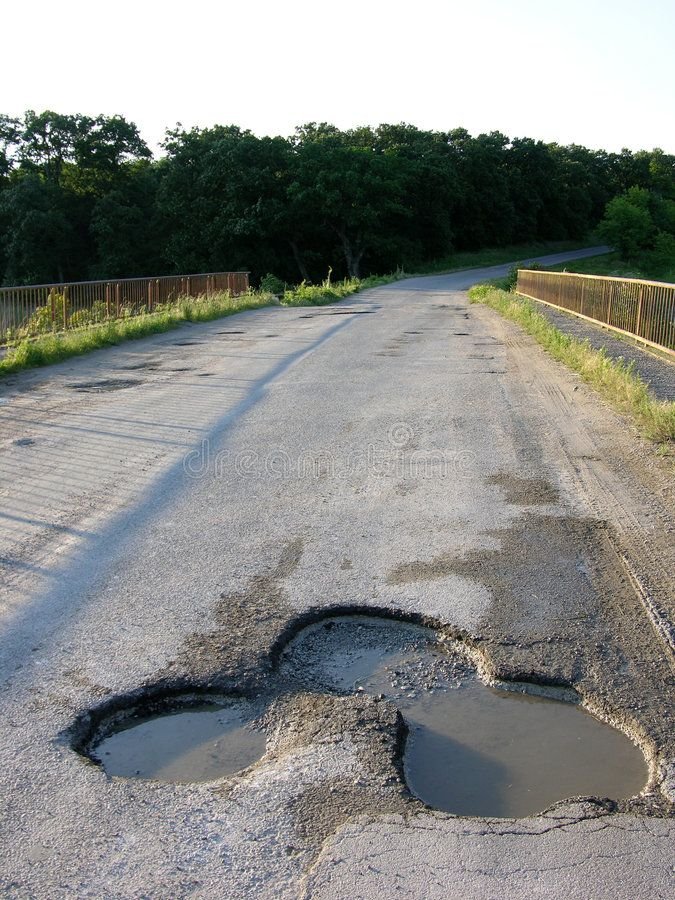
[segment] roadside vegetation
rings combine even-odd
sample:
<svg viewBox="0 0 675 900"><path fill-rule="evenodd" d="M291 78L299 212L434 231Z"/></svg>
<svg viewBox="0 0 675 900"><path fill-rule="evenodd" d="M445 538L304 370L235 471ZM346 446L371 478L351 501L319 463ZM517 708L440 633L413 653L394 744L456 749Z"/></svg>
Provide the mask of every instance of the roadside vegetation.
<svg viewBox="0 0 675 900"><path fill-rule="evenodd" d="M646 437L661 444L664 452L670 454L675 451L675 403L655 400L647 386L635 372L632 365L610 358L604 350L594 350L588 342L582 342L559 331L539 312L533 302L490 284L476 285L468 292L471 302L485 304L506 318L518 324L555 358L579 374L583 380L596 390L617 409L630 415Z"/></svg>
<svg viewBox="0 0 675 900"><path fill-rule="evenodd" d="M41 334L34 338L24 338L9 346L7 353L0 361L0 376L11 374L24 369L47 365L109 346L167 331L189 322L195 323L209 321L244 311L280 303L286 306L309 306L333 303L362 290L393 282L403 276L401 272L392 275L362 279L352 278L332 283L330 276L319 285L302 284L290 288L271 275L262 280L266 287L237 297L224 293L205 298L184 298L150 313L88 325L62 332Z"/></svg>
<svg viewBox="0 0 675 900"><path fill-rule="evenodd" d="M635 186L609 201L596 231L599 240L615 248L613 253L546 267L550 271L569 271L577 273L624 278L634 278L675 283L675 185L672 175L668 179L663 172L657 187L649 190ZM518 254L519 259L525 254Z"/></svg>
<svg viewBox="0 0 675 900"><path fill-rule="evenodd" d="M596 257L591 257L544 268L551 271L566 271L584 274L625 278L632 278L675 283L675 256L669 262L663 263L647 260L632 262L623 259L619 253L616 252Z"/></svg>
<svg viewBox="0 0 675 900"><path fill-rule="evenodd" d="M491 247L473 251L455 252L441 259L425 264L419 274L443 274L466 269L502 265L516 259L528 259L534 257L581 249L592 245L592 237L583 240L547 241L513 244L503 247Z"/></svg>

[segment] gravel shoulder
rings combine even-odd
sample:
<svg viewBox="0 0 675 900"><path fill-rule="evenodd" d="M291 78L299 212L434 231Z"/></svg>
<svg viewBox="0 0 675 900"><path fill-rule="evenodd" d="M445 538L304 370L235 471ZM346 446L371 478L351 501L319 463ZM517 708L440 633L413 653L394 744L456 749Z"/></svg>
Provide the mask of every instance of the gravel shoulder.
<svg viewBox="0 0 675 900"><path fill-rule="evenodd" d="M675 361L671 362L639 346L627 339L621 339L600 325L596 326L577 317L539 302L537 310L562 332L580 341L588 341L595 350L604 349L611 358L633 364L636 372L647 384L655 397L660 400L675 402Z"/></svg>

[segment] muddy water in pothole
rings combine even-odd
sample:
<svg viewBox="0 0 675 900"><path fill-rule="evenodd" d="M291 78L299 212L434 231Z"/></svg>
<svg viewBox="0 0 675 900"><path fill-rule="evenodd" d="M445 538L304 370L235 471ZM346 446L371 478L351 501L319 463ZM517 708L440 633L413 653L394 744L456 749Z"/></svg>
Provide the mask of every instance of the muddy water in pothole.
<svg viewBox="0 0 675 900"><path fill-rule="evenodd" d="M144 718L132 718L94 747L92 755L99 760L108 774L178 783L209 781L224 777L247 767L259 759L265 751L265 734L251 727L252 711L244 705L221 705L213 702Z"/></svg>
<svg viewBox="0 0 675 900"><path fill-rule="evenodd" d="M409 728L404 757L405 778L410 790L428 805L449 812L468 815L519 817L539 812L556 801L575 796L597 796L618 799L633 796L644 787L649 773L643 755L627 737L572 703L487 687L460 658L448 652L429 629L361 617L345 617L308 628L288 646L282 658L287 673L313 690L362 691L396 703Z"/></svg>

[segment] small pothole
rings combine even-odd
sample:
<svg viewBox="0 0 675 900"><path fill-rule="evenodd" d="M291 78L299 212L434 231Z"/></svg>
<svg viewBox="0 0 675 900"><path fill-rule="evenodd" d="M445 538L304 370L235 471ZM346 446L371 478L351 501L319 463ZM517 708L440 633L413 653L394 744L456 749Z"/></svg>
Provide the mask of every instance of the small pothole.
<svg viewBox="0 0 675 900"><path fill-rule="evenodd" d="M109 378L95 381L71 383L67 385L68 388L82 392L100 392L113 391L135 387L143 383L140 379Z"/></svg>
<svg viewBox="0 0 675 900"><path fill-rule="evenodd" d="M343 309L339 310L332 310L321 313L318 315L361 315L374 314L375 310L355 309Z"/></svg>
<svg viewBox="0 0 675 900"><path fill-rule="evenodd" d="M111 775L179 783L212 781L235 773L252 765L265 753L266 734L252 726L256 716L253 706L247 702L222 700L209 702L189 700L185 706L178 698L167 711L148 715L129 715L113 721L103 732L104 736L93 741L87 754Z"/></svg>
<svg viewBox="0 0 675 900"><path fill-rule="evenodd" d="M162 362L155 360L151 360L149 361L141 361L118 366L118 369L124 371L128 371L147 370L152 371L160 368Z"/></svg>
<svg viewBox="0 0 675 900"><path fill-rule="evenodd" d="M303 315L298 318L311 318L321 316L348 315L361 315L374 314L375 310L353 309L337 309L335 310L327 310Z"/></svg>

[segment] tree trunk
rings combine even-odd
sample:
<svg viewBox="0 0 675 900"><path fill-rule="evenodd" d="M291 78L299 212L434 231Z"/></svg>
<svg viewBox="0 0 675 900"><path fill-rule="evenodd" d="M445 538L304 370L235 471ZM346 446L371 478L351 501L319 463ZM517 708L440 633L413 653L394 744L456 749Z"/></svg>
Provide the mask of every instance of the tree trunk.
<svg viewBox="0 0 675 900"><path fill-rule="evenodd" d="M344 230L335 228L335 230L339 237L342 244L346 264L349 276L353 278L359 278L361 260L364 253L364 249L359 238L357 238L354 245Z"/></svg>
<svg viewBox="0 0 675 900"><path fill-rule="evenodd" d="M294 240L290 240L289 243L302 280L307 282L310 280L309 275L304 262L297 245Z"/></svg>

